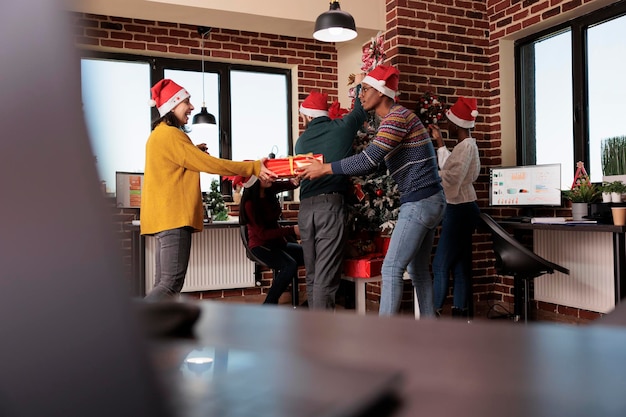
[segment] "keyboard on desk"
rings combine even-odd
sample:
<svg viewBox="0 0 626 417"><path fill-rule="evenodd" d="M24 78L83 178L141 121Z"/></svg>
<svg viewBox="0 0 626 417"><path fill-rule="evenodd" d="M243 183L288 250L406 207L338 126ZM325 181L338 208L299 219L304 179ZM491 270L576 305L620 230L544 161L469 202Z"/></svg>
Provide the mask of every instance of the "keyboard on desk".
<svg viewBox="0 0 626 417"><path fill-rule="evenodd" d="M509 222L526 223L530 223L532 218L528 216L511 216L513 217L508 217L503 219L503 221Z"/></svg>

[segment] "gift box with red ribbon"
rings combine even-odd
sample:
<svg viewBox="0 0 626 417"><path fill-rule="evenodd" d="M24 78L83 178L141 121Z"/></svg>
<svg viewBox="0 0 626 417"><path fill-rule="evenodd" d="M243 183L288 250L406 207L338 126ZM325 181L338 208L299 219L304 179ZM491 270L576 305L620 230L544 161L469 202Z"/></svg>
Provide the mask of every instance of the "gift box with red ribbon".
<svg viewBox="0 0 626 417"><path fill-rule="evenodd" d="M298 176L296 170L310 164L309 158L313 158L323 163L324 163L324 158L322 154L305 154L303 155L296 155L283 158L269 159L265 160L265 166L270 170L277 174L279 178L290 178Z"/></svg>
<svg viewBox="0 0 626 417"><path fill-rule="evenodd" d="M349 259L344 259L344 274L347 276L357 278L367 278L377 276L381 274L381 270L384 257L381 253L373 253L362 257Z"/></svg>

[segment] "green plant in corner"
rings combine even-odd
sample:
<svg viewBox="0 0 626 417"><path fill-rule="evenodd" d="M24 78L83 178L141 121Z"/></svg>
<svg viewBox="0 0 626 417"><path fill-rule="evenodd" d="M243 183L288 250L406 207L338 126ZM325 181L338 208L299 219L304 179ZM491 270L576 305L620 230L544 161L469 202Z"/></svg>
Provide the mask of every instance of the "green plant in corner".
<svg viewBox="0 0 626 417"><path fill-rule="evenodd" d="M601 159L602 171L604 176L619 175L626 175L626 136L617 136L609 138L603 140L601 144Z"/></svg>

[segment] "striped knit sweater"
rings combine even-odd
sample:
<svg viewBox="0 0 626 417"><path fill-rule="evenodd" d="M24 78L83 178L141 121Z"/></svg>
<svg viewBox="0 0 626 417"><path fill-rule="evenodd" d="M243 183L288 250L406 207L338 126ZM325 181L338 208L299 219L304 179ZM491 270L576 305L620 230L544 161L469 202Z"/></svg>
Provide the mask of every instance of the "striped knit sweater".
<svg viewBox="0 0 626 417"><path fill-rule="evenodd" d="M430 136L418 117L411 111L400 105L395 104L381 122L376 136L362 153L331 163L333 174L362 175L374 171L379 164L384 161L393 179L398 185L401 203L416 201L426 198L442 190L441 181L438 172L436 154Z"/></svg>

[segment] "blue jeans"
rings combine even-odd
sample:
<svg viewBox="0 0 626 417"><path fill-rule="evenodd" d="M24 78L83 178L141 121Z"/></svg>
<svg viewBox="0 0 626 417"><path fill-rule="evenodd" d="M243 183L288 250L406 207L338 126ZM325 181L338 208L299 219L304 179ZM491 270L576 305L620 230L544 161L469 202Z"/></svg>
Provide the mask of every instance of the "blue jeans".
<svg viewBox="0 0 626 417"><path fill-rule="evenodd" d="M442 191L427 198L414 202L408 202L401 205L397 222L392 234L389 247L382 266L382 283L381 302L379 312L379 316L389 316L399 313L403 292L403 275L406 269L410 277L418 298L421 317L431 317L435 315L433 304L433 289L429 266L435 231L443 217L446 206L446 201Z"/></svg>
<svg viewBox="0 0 626 417"><path fill-rule="evenodd" d="M472 235L478 223L480 214L479 208L475 201L461 204L449 204L446 209L442 225L441 233L433 263L434 285L434 301L436 310L442 308L448 292L450 272L454 275L453 296L453 307L461 309L468 308L467 295L471 293L472 257Z"/></svg>
<svg viewBox="0 0 626 417"><path fill-rule="evenodd" d="M298 243L288 242L286 247L282 248L276 247L275 248L262 246L252 248L250 251L268 266L276 271L272 281L272 284L265 299L264 304L277 304L281 295L292 282L292 278L297 275L298 267L304 264L302 247Z"/></svg>
<svg viewBox="0 0 626 417"><path fill-rule="evenodd" d="M155 284L152 290L145 298L151 300L157 300L167 298L179 294L183 286L189 261L191 249L191 244L192 228L188 227L184 227L175 229L167 230L155 234L156 241L155 260Z"/></svg>

